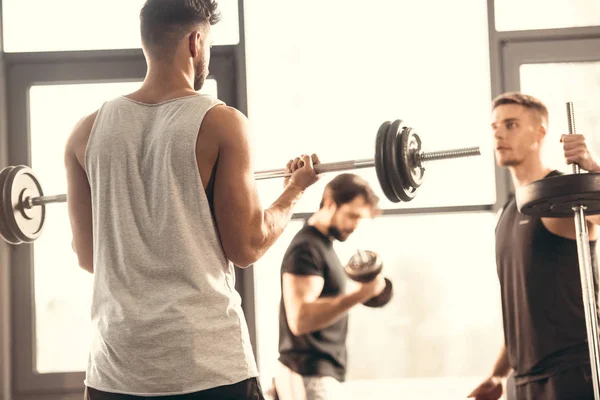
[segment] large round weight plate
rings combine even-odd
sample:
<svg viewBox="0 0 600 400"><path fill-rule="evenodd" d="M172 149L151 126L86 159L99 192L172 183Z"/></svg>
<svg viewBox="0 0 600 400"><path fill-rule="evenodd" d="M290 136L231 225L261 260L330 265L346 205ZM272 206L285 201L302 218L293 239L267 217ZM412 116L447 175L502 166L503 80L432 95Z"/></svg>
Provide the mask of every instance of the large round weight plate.
<svg viewBox="0 0 600 400"><path fill-rule="evenodd" d="M12 211L11 206L3 201L3 189L7 178L10 172L14 167L10 166L5 168L0 171L0 235L4 240L10 244L15 245L21 244L23 242L18 239L10 228L7 222L8 218L8 213Z"/></svg>
<svg viewBox="0 0 600 400"><path fill-rule="evenodd" d="M400 201L391 186L386 169L387 167L385 162L386 152L385 150L387 130L391 123L390 121L385 121L380 127L377 133L375 147L375 167L378 180L381 188L385 196L392 202L396 203Z"/></svg>
<svg viewBox="0 0 600 400"><path fill-rule="evenodd" d="M385 159L386 171L388 175L388 179L397 197L402 201L409 201L405 193L405 183L402 178L399 168L400 166L398 162L399 160L397 141L398 137L397 136L402 121L396 120L390 125L386 134L385 147Z"/></svg>
<svg viewBox="0 0 600 400"><path fill-rule="evenodd" d="M20 240L26 243L32 242L40 236L45 220L45 206L43 205L33 207L29 209L24 207L25 199L31 198L44 196L38 180L31 169L25 166L15 166L9 173L6 179L3 190L3 202L7 216L6 223L14 235Z"/></svg>
<svg viewBox="0 0 600 400"><path fill-rule="evenodd" d="M387 161L394 165L390 167L396 172L393 176L391 175L390 179L393 183L393 188L400 199L405 202L411 201L415 196L416 192L416 188L411 187L404 178L405 173L402 171L404 167L402 161L402 142L403 130L400 130L400 126L403 121L398 120L388 128L388 144L394 148L392 149L387 149L390 159Z"/></svg>
<svg viewBox="0 0 600 400"><path fill-rule="evenodd" d="M382 293L370 299L363 304L368 307L379 308L384 306L389 303L389 302L393 296L393 287L392 283L388 278L384 278L386 284L385 288Z"/></svg>
<svg viewBox="0 0 600 400"><path fill-rule="evenodd" d="M600 173L584 173L555 176L536 181L519 188L516 192L515 196L518 209L522 214L538 217L573 217L574 213L573 207L581 205L586 206L585 215L600 214Z"/></svg>
<svg viewBox="0 0 600 400"><path fill-rule="evenodd" d="M411 128L405 127L398 145L402 146L401 153L401 160L403 176L404 181L410 186L416 189L422 185L425 169L421 166L415 164L414 153L421 153L421 141L418 135L413 132Z"/></svg>

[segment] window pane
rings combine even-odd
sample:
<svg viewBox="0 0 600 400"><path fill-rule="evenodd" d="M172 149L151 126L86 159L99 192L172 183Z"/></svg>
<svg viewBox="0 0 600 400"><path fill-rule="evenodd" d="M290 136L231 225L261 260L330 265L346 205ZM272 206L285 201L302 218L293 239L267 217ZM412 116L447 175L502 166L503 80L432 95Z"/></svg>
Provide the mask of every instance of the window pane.
<svg viewBox="0 0 600 400"><path fill-rule="evenodd" d="M578 134L584 134L596 153L600 155L600 110L598 106L600 102L600 62L587 62L583 63L563 63L529 64L522 65L520 69L521 92L536 96L545 103L549 110L549 130L546 142L544 157L551 167L558 169L567 173L572 173L572 167L565 163L561 145L559 141L560 135L569 133L566 106L566 102L573 102L575 112L576 130Z"/></svg>
<svg viewBox="0 0 600 400"><path fill-rule="evenodd" d="M4 52L25 52L118 49L141 48L139 29L139 14L145 0L105 0L101 1L83 0L27 0L4 0L2 4L3 10L4 38ZM214 26L214 45L235 44L239 43L238 0L220 0L220 5L223 17L221 22Z"/></svg>
<svg viewBox="0 0 600 400"><path fill-rule="evenodd" d="M71 248L72 236L66 204L49 205L43 234L33 244L34 256L36 364L38 373L81 371L87 366L90 331L89 318L92 289L92 276L79 268L76 257ZM33 86L30 90L30 110L32 166L42 185L46 195L65 193L67 189L63 158L65 142L73 127L80 118L94 111L106 100L136 90L140 82ZM207 80L206 90L216 90L216 80Z"/></svg>
<svg viewBox="0 0 600 400"><path fill-rule="evenodd" d="M466 0L436 3L436 12L432 14L429 2L370 1L368 5L370 18L365 19L365 2L343 0L329 1L287 2L273 0L245 3L249 116L255 136L256 170L284 168L287 160L303 153L317 153L323 162L373 158L376 132L383 121L401 119L421 136L424 150L435 151L442 149L481 146L482 156L469 159L432 162L428 164L425 182L415 200L397 206L385 200L383 206L390 208L495 203L494 162L489 125L490 87L486 2ZM314 211L320 200L321 186L306 193L295 211ZM280 194L281 180L274 182L261 182L259 189L264 202L269 203ZM448 15L465 15L459 27ZM377 186L374 169L363 172ZM466 173L469 182L478 181L480 185L470 185L464 179ZM279 18L264 18L269 13L277 14Z"/></svg>
<svg viewBox="0 0 600 400"><path fill-rule="evenodd" d="M381 217L364 223L345 243L334 243L340 259L344 264L358 248L375 250L384 260L384 275L393 282L395 294L391 302L381 310L358 306L351 310L347 343L349 355L348 381L344 386L344 398L353 399L376 398L396 398L451 399L464 398L492 367L503 341L500 294L495 263L494 237L495 217L494 213L470 213ZM302 223L296 223L288 228L276 245L255 265L258 345L262 384L268 387L273 376L278 355L278 306L280 295L279 269L284 252ZM457 235L456 226L462 227Z"/></svg>
<svg viewBox="0 0 600 400"><path fill-rule="evenodd" d="M596 0L529 0L525 1L517 0L495 0L495 22L497 31L510 31L544 29L592 26L600 25L600 3Z"/></svg>

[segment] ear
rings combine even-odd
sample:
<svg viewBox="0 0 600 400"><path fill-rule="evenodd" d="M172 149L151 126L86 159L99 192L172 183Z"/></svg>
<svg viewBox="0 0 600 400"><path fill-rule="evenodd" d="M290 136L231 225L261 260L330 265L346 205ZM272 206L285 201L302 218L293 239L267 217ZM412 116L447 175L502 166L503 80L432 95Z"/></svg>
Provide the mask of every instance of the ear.
<svg viewBox="0 0 600 400"><path fill-rule="evenodd" d="M538 129L539 141L543 141L546 136L547 132L547 129L544 123L542 121L539 125Z"/></svg>
<svg viewBox="0 0 600 400"><path fill-rule="evenodd" d="M199 55L200 51L201 43L201 37L200 32L196 31L190 33L188 39L188 44L191 57L195 58Z"/></svg>

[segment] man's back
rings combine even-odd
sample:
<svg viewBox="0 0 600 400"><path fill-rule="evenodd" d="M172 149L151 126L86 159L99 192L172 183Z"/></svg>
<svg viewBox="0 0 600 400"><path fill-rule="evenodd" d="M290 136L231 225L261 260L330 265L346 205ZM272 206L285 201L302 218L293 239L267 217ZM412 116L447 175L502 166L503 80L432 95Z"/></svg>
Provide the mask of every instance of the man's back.
<svg viewBox="0 0 600 400"><path fill-rule="evenodd" d="M92 195L94 254L94 291L92 311L94 333L86 384L97 389L112 392L146 395L188 393L237 382L257 375L239 295L235 290L234 268L223 252L214 220L199 172L196 148L200 126L206 113L221 102L209 96L192 95L150 105L122 97L106 103L98 113L87 144L85 164Z"/></svg>

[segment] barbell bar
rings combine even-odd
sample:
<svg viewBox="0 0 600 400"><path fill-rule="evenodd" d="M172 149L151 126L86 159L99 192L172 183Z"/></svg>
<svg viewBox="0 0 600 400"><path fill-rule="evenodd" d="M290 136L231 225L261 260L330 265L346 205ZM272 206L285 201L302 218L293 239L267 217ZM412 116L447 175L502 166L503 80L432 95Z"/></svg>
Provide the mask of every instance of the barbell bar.
<svg viewBox="0 0 600 400"><path fill-rule="evenodd" d="M378 130L375 143L374 158L315 164L314 169L317 174L375 167L378 180L385 196L392 202L411 201L423 181L425 170L423 166L425 162L481 155L478 147L474 147L432 152L421 152L421 138L412 129L402 125L402 120L385 121ZM40 236L45 220L46 204L67 202L67 194L48 196L44 195L41 185L31 168L20 165L6 167L0 173L0 235L5 241L14 245L32 242ZM289 176L285 169L276 169L255 172L254 177L258 180L278 178Z"/></svg>

